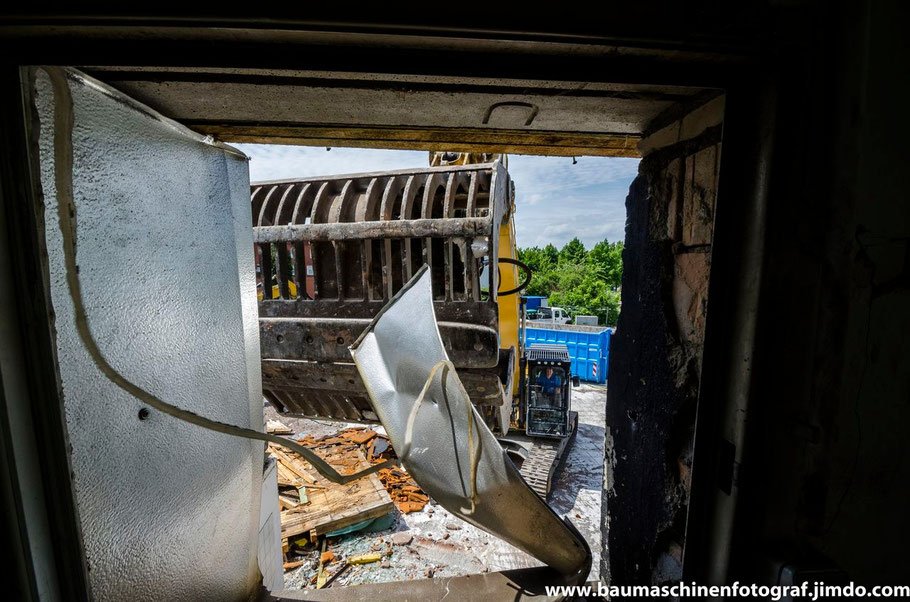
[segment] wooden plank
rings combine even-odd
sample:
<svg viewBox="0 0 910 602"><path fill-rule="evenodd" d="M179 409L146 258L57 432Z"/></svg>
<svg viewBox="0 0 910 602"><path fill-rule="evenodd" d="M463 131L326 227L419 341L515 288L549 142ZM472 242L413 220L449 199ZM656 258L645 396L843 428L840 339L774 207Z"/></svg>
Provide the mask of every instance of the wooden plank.
<svg viewBox="0 0 910 602"><path fill-rule="evenodd" d="M293 434L293 430L289 427L277 420L268 420L266 426L266 431L271 434L286 435Z"/></svg>
<svg viewBox="0 0 910 602"><path fill-rule="evenodd" d="M378 435L374 430L353 430L355 431L345 432L342 436L356 444L360 445L372 440Z"/></svg>
<svg viewBox="0 0 910 602"><path fill-rule="evenodd" d="M305 466L309 466L309 464L299 458L291 456L274 444L270 444L269 451L280 461L279 464L283 463L286 467L310 484L316 483L316 478L306 470Z"/></svg>
<svg viewBox="0 0 910 602"><path fill-rule="evenodd" d="M276 465L277 478L279 486L290 486L297 487L301 481L296 474L295 474L281 462L277 462Z"/></svg>
<svg viewBox="0 0 910 602"><path fill-rule="evenodd" d="M329 147L347 147L437 151L440 147L455 152L475 152L480 149L488 153L570 156L641 157L637 144L641 138L640 134L589 132L565 132L553 130L500 130L476 127L425 127L394 125L335 125L329 124L269 125L228 122L211 123L206 121L180 120L183 124L198 132L212 135L223 141L230 142L276 144L274 143Z"/></svg>
<svg viewBox="0 0 910 602"><path fill-rule="evenodd" d="M300 500L295 500L290 497L285 495L279 494L279 502L282 509L291 509L296 508L300 506L301 502Z"/></svg>
<svg viewBox="0 0 910 602"><path fill-rule="evenodd" d="M316 478L315 487L307 492L309 504L281 512L282 537L286 538L305 533L322 534L372 518L383 516L392 510L394 506L389 495L376 474L372 474L347 484L335 484L320 476ZM331 465L341 472L348 474L367 468L369 464L358 447L350 444L328 446L318 446L313 449Z"/></svg>

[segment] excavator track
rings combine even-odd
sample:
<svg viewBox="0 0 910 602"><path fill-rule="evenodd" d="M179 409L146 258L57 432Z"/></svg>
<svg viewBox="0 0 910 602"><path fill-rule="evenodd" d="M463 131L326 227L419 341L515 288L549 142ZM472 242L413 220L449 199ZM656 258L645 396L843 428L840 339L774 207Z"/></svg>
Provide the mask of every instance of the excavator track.
<svg viewBox="0 0 910 602"><path fill-rule="evenodd" d="M566 437L550 439L540 438L533 438L530 443L530 448L527 459L522 463L519 472L532 490L545 500L552 489L554 475L557 469L564 459L564 455L577 431L578 417L577 412L570 412L569 423L570 432Z"/></svg>

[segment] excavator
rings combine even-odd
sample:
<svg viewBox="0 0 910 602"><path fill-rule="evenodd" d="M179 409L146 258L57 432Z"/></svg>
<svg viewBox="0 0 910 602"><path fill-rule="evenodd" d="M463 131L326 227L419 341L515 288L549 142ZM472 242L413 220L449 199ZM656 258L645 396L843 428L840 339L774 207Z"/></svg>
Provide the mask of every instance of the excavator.
<svg viewBox="0 0 910 602"><path fill-rule="evenodd" d="M525 314L519 295L531 279L531 270L518 260L514 222L515 188L507 169L508 157L499 154L431 152L427 168L252 183L251 196L257 278L263 395L279 414L340 422L382 423L409 472L434 498L457 515L531 553L565 575L585 573L591 551L571 523L556 516L545 503L552 477L577 426L577 414L569 410L572 379L567 349L525 347L523 332ZM416 452L439 447L443 429L452 431L453 451L439 461L422 463ZM431 410L419 409L423 396L435 394L450 408L448 418L433 423ZM451 414L462 391L468 418ZM389 382L412 382L413 392L397 391ZM541 541L563 538L559 552ZM374 336L373 351L362 349L366 336ZM401 419L403 406L412 408L406 425ZM435 365L420 367L430 355L440 360ZM448 369L457 374L458 388L452 387ZM375 355L380 341L387 357ZM421 373L416 380L402 371ZM547 388L538 384L551 377Z"/></svg>
<svg viewBox="0 0 910 602"><path fill-rule="evenodd" d="M346 348L424 262L430 267L436 312L445 346L474 402L490 427L500 434L507 434L513 421L513 403L519 396L519 296L520 288L514 221L514 188L506 168L507 157L472 153L431 153L430 168L256 183L251 192L255 233L270 232L270 239L256 244L264 396L279 412L302 417L369 423L378 421ZM294 225L312 226L305 234L291 234ZM286 228L276 233L272 225Z"/></svg>

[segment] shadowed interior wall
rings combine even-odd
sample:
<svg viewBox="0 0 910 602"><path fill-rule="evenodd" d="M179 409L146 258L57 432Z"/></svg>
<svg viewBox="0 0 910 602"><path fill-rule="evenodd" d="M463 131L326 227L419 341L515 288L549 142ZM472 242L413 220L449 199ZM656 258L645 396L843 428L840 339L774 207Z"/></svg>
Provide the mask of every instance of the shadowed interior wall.
<svg viewBox="0 0 910 602"><path fill-rule="evenodd" d="M910 13L907 3L883 0L842 4L841 11L828 15L825 31L807 39L814 51L780 69L787 100L780 108L769 204L765 279L757 345L756 394L748 415L748 445L743 465L732 578L754 579L760 567L822 565L864 585L906 582L909 522L906 503L910 496L910 458L907 431L910 420L910 212L907 190L907 143L910 127L905 117L908 80L904 69L910 53L905 27Z"/></svg>
<svg viewBox="0 0 910 602"><path fill-rule="evenodd" d="M604 528L610 566L601 567L614 584L624 584L674 581L681 579L686 513L689 497L695 412L699 389L713 233L715 200L720 159L724 98L720 96L675 116L661 119L639 145L643 157L626 201L627 214L622 291L624 305L611 343L607 411L606 489L603 516L608 518Z"/></svg>
<svg viewBox="0 0 910 602"><path fill-rule="evenodd" d="M67 135L55 128L55 110L67 110L55 96L46 71L32 71L32 134L43 196L48 275L51 283L57 351L74 480L92 593L95 599L247 599L259 583L256 548L263 463L262 444L205 430L151 410L146 420L138 417L143 405L101 375L78 338L66 282L57 212L55 171L71 168L78 225L78 265L90 327L106 359L125 377L164 400L210 418L262 430L261 387L247 159L238 152L211 143L104 86L67 70L73 113L73 166L54 165L54 137Z"/></svg>

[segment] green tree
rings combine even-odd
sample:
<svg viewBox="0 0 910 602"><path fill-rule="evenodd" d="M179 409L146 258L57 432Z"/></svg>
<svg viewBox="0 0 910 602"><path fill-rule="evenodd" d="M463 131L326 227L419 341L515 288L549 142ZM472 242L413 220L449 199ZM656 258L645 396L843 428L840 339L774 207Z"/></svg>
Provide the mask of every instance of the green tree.
<svg viewBox="0 0 910 602"><path fill-rule="evenodd" d="M518 249L518 258L536 272L551 269L553 263L544 250L537 247L532 247L525 249Z"/></svg>
<svg viewBox="0 0 910 602"><path fill-rule="evenodd" d="M551 242L543 249L543 253L546 255L549 260L551 265L555 266L558 262L559 258L559 252L555 246Z"/></svg>
<svg viewBox="0 0 910 602"><path fill-rule="evenodd" d="M533 277L524 294L548 296L551 305L566 308L573 317L577 314L597 315L601 324L616 325L620 306L620 295L617 289L621 286L622 272L622 254L623 246L621 242L611 243L607 240L599 241L589 253L576 237L558 251L551 243L544 248L534 247L518 250L518 258L533 269Z"/></svg>
<svg viewBox="0 0 910 602"><path fill-rule="evenodd" d="M545 296L549 295L550 290L555 286L555 276L553 270L557 263L546 250L538 247L532 247L527 249L518 249L518 258L532 269L532 279L524 294Z"/></svg>
<svg viewBox="0 0 910 602"><path fill-rule="evenodd" d="M622 270L622 260L623 242L615 242L612 243L605 239L595 245L587 255L586 260L595 270L600 278L606 282L610 287L617 288L621 286Z"/></svg>
<svg viewBox="0 0 910 602"><path fill-rule="evenodd" d="M559 252L559 263L577 264L581 263L586 259L587 252L582 242L576 237L567 243Z"/></svg>

